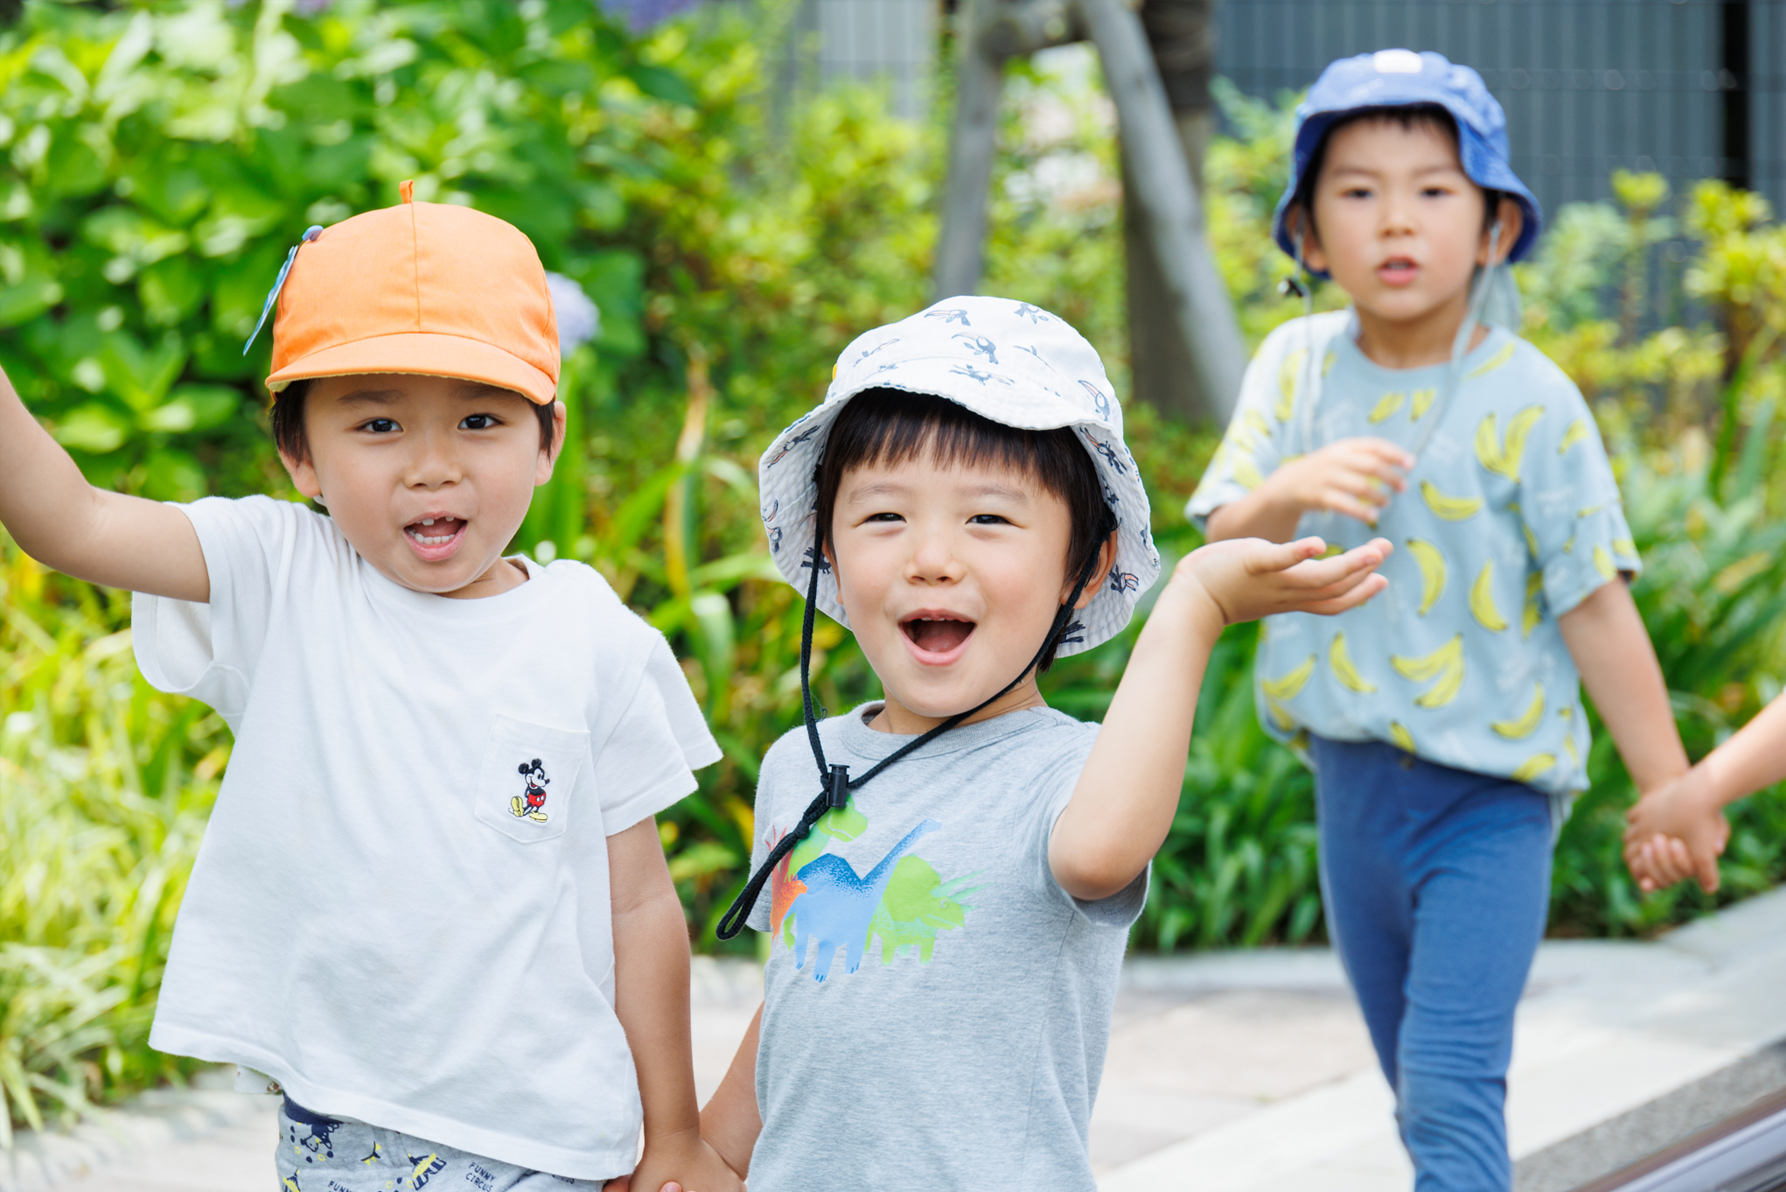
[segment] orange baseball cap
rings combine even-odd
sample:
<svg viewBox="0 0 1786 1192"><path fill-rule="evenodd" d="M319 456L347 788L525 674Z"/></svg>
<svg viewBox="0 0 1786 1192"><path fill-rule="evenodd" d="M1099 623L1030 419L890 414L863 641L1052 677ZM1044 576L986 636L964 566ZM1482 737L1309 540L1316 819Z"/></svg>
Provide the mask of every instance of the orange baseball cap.
<svg viewBox="0 0 1786 1192"><path fill-rule="evenodd" d="M413 201L413 181L404 181L400 205L355 216L320 231L312 229L294 252L278 295L268 389L275 395L296 380L353 374L406 373L469 379L513 390L544 406L555 400L560 364L555 316L542 264L529 238L507 222L464 206Z"/></svg>

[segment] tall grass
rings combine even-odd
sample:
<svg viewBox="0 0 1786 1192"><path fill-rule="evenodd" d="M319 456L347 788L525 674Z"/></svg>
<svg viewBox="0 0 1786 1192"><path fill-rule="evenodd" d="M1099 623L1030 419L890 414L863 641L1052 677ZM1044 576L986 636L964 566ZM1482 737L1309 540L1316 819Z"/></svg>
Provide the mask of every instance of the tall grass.
<svg viewBox="0 0 1786 1192"><path fill-rule="evenodd" d="M68 1123L99 1101L189 1071L189 1064L148 1049L147 1034L174 918L228 752L227 731L206 707L153 692L137 673L130 647L127 600L46 572L0 535L0 1102L0 1144L10 1143L12 1124Z"/></svg>

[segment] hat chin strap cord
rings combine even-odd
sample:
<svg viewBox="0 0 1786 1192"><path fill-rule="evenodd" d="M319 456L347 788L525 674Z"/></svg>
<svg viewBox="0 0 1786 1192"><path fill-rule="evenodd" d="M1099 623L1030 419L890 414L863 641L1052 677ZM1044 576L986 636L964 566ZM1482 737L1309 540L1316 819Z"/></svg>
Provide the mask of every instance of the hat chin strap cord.
<svg viewBox="0 0 1786 1192"><path fill-rule="evenodd" d="M822 552L823 532L816 529L803 621L800 663L804 723L822 788L805 810L796 826L777 841L760 867L752 875L716 926L716 936L723 941L733 938L741 931L771 873L798 844L809 836L820 818L830 810L846 808L851 794L887 768L1002 699L1026 679L1066 632L1075 607L1096 572L1104 542L1114 530L1107 515L1091 555L1081 567L1070 597L1058 609L1040 648L1023 671L995 694L969 710L954 715L909 742L854 779L850 778L847 765L828 765L822 745L810 681L810 665L820 573L828 567Z"/></svg>
<svg viewBox="0 0 1786 1192"><path fill-rule="evenodd" d="M1499 265L1497 257L1503 229L1498 217L1490 227L1487 263L1473 282L1465 315L1453 340L1444 389L1411 446L1411 452L1418 460L1444 416L1459 382L1462 365L1475 330L1480 325ZM1287 288L1302 295L1304 310L1303 337L1304 362L1302 435L1305 453L1319 448L1315 435L1315 410L1319 397L1314 388L1316 375L1311 324L1313 313L1313 278L1303 259L1303 236L1299 227L1296 242L1295 261L1298 273L1304 280L1300 285L1292 278Z"/></svg>

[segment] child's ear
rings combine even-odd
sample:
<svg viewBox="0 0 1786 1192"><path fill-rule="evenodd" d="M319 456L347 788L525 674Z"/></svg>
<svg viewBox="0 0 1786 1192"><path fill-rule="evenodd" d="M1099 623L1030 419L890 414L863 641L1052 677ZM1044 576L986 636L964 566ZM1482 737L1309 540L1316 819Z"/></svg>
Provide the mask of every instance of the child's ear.
<svg viewBox="0 0 1786 1192"><path fill-rule="evenodd" d="M308 453L301 459L294 458L281 448L278 453L282 463L297 490L310 500L322 503L322 488L313 463Z"/></svg>
<svg viewBox="0 0 1786 1192"><path fill-rule="evenodd" d="M1118 531L1113 531L1099 549L1098 563L1074 607L1083 610L1098 593L1115 563L1118 546ZM1077 579L1077 571L1068 576L1060 597L1063 601L1072 594L1072 588Z"/></svg>
<svg viewBox="0 0 1786 1192"><path fill-rule="evenodd" d="M551 478L555 461L562 449L566 437L567 417L567 408L563 402L555 400L553 404L553 430L549 447L540 452L536 464L536 486L546 484Z"/></svg>
<svg viewBox="0 0 1786 1192"><path fill-rule="evenodd" d="M1496 263L1504 262L1519 239L1523 230L1524 212L1518 202L1509 197L1501 196L1498 200L1495 216L1500 225L1500 234L1496 254ZM1481 238L1476 259L1478 265L1487 265L1491 235L1491 229L1485 228Z"/></svg>
<svg viewBox="0 0 1786 1192"><path fill-rule="evenodd" d="M1304 266L1312 273L1326 273L1328 265L1307 206L1295 203L1286 213L1286 227L1290 240L1294 243L1301 237L1302 258Z"/></svg>

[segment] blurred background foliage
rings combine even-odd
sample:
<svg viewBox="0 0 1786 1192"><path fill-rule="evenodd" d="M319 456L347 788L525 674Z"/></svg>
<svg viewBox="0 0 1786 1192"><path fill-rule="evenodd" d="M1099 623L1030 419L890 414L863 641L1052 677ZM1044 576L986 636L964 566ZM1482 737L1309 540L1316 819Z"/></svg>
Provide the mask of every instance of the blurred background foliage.
<svg viewBox="0 0 1786 1192"><path fill-rule="evenodd" d="M281 258L305 226L392 203L406 177L420 198L469 203L513 221L600 306L599 332L565 358L568 448L528 517L516 548L589 561L671 638L727 755L660 827L698 949L745 876L757 760L798 718L798 599L770 567L756 514L755 458L774 431L819 398L836 354L854 335L924 304L946 128L894 119L875 89L844 85L791 105L775 99L773 46L790 9L711 5L639 35L580 0L339 1L298 14L283 3L171 0L107 10L30 0L0 53L0 365L95 482L161 499L291 491L265 433L266 336L241 353ZM1786 235L1759 198L1712 182L1677 197L1655 176L1620 176L1617 203L1557 211L1538 259L1520 268L1529 337L1566 367L1596 405L1648 566L1636 589L1696 757L1778 693L1786 667L1781 397ZM130 659L126 599L38 569L0 537L0 1097L0 1136L187 1071L145 1043L173 916L230 745L207 708L148 690ZM1255 724L1250 686L1253 630L1236 626L1221 641L1207 680L1182 801L1135 944L1161 950L1321 940L1310 777ZM1128 392L1114 119L1091 56L1075 46L1013 68L996 171L986 289L1055 309L1085 331ZM1620 817L1633 791L1603 735L1590 759L1594 782L1559 841L1552 930L1581 936L1650 933L1786 877L1786 796L1775 790L1737 809L1723 892L1638 897L1617 857ZM1290 106L1250 103L1226 91L1227 125L1206 162L1210 231L1246 332L1255 340L1298 309L1275 291L1285 267L1265 233L1283 175ZM1180 513L1217 436L1129 407L1129 440L1153 492L1155 531L1169 560L1198 544ZM1140 624L1114 642L1060 664L1044 683L1052 702L1084 718L1101 716ZM815 664L822 703L838 711L877 693L848 635L821 618Z"/></svg>

